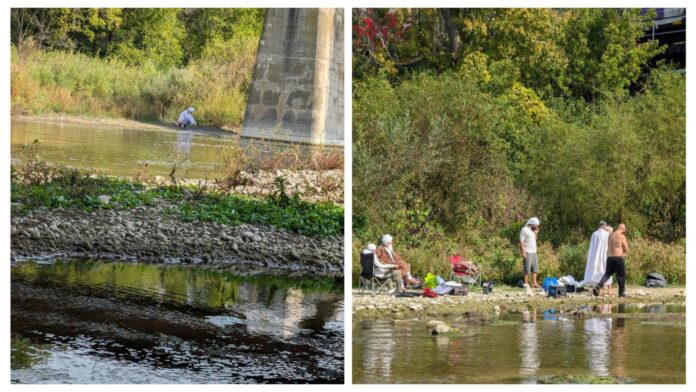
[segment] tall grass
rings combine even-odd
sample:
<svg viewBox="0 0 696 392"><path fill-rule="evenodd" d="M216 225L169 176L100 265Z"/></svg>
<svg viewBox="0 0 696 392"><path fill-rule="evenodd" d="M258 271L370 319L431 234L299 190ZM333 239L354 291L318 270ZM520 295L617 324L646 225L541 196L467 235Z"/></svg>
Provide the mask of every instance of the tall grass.
<svg viewBox="0 0 696 392"><path fill-rule="evenodd" d="M84 116L119 117L140 120L174 121L182 110L191 105L196 107L196 117L199 123L219 126L236 127L241 124L246 104L246 92L251 80L255 57L255 43L248 42L222 57L211 56L194 62L185 67L161 71L147 65L135 67L111 60L91 57L85 54L56 51L43 51L29 48L18 51L13 46L11 57L11 106L12 114L36 115L50 113L60 113Z"/></svg>
<svg viewBox="0 0 696 392"><path fill-rule="evenodd" d="M451 238L441 238L423 242L415 246L401 246L395 241L395 246L404 260L410 263L413 275L422 277L429 272L447 278L451 270L448 255L460 254L481 266L484 279L512 284L522 279L522 265L516 245L501 237L491 237L486 239L458 240ZM647 274L651 272L660 272L671 284L686 284L686 251L685 242L667 243L640 238L635 240L629 239L630 251L626 258L627 283L643 284ZM555 248L545 242L538 246L540 277L573 275L577 280L583 280L589 243L567 244ZM360 273L359 254L369 241L374 243L377 239L365 239L355 238L352 246L353 262L353 275L355 280Z"/></svg>

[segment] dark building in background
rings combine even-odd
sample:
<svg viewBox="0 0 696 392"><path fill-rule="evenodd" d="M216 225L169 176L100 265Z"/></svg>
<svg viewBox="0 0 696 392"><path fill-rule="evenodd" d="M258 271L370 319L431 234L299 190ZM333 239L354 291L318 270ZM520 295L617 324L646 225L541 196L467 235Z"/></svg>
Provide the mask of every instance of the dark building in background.
<svg viewBox="0 0 696 392"><path fill-rule="evenodd" d="M658 56L652 60L651 65L656 65L660 60L665 60L676 65L679 70L686 70L686 8L655 8L656 16L651 27L646 32L643 40L656 40L662 45L669 45L664 53ZM640 13L646 13L651 9L643 8Z"/></svg>

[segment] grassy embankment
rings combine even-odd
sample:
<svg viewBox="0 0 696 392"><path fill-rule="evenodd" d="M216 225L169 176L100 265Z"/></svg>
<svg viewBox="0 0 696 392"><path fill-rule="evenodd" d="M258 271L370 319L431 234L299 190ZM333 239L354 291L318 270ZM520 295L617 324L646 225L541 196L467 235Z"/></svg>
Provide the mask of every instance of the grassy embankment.
<svg viewBox="0 0 696 392"><path fill-rule="evenodd" d="M199 59L184 67L159 70L152 66L130 66L118 61L92 57L85 54L27 49L20 51L13 47L11 54L11 114L16 115L37 115L55 113L92 117L124 118L145 121L160 121L170 123L176 120L181 111L191 105L196 106L196 117L199 124L236 128L241 125L246 105L246 96L255 60L255 50L240 50L241 55L233 60Z"/></svg>

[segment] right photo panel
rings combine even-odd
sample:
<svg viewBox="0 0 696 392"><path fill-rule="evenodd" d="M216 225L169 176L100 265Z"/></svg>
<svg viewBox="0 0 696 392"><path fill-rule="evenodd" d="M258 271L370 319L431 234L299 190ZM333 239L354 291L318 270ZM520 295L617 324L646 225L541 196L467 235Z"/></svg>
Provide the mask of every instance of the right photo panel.
<svg viewBox="0 0 696 392"><path fill-rule="evenodd" d="M498 8L452 9L436 8L352 9L352 186L352 381L359 384L586 383L684 384L686 380L686 8L589 9Z"/></svg>

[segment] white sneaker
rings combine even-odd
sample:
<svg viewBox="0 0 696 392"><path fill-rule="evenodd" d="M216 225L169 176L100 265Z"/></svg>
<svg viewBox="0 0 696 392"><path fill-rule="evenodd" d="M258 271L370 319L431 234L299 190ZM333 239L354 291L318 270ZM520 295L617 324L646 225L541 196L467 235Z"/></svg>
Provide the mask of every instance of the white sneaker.
<svg viewBox="0 0 696 392"><path fill-rule="evenodd" d="M392 294L396 293L396 289L392 289L388 291L389 296L390 295L394 295Z"/></svg>
<svg viewBox="0 0 696 392"><path fill-rule="evenodd" d="M525 294L528 296L532 296L532 291L529 285L530 284L524 284L523 286L525 289Z"/></svg>

